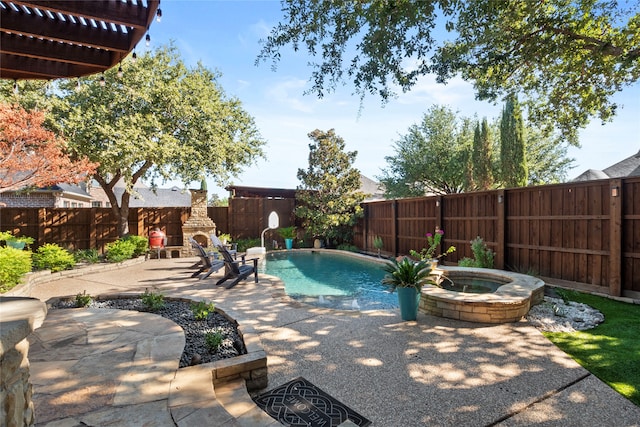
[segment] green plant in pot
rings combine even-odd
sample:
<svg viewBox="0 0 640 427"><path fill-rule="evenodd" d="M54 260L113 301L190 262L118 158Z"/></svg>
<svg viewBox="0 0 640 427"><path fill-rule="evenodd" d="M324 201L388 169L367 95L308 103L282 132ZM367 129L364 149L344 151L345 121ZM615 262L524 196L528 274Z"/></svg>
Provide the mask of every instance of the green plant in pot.
<svg viewBox="0 0 640 427"><path fill-rule="evenodd" d="M285 242L286 249L292 249L293 244L293 240L296 236L296 227L294 226L291 226L287 227L283 227L278 229L278 232Z"/></svg>
<svg viewBox="0 0 640 427"><path fill-rule="evenodd" d="M402 320L416 320L417 316L418 306L421 294L421 290L424 285L435 284L431 276L431 268L429 263L421 260L417 261L405 257L400 260L393 259L388 262L383 268L386 274L381 283L389 286L392 292L397 291Z"/></svg>
<svg viewBox="0 0 640 427"><path fill-rule="evenodd" d="M24 247L33 244L35 240L31 237L27 236L15 236L11 233L7 231L3 232L0 232L0 241L5 241L6 245L13 248L18 249L24 249Z"/></svg>

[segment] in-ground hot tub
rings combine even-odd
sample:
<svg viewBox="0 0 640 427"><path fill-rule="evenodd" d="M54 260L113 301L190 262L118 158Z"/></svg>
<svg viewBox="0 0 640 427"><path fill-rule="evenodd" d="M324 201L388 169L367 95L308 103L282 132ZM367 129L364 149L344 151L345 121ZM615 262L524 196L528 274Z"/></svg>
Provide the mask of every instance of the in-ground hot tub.
<svg viewBox="0 0 640 427"><path fill-rule="evenodd" d="M450 279L454 284L458 280L463 283L460 287L462 291L446 289L434 286L425 286L422 290L422 297L420 301L420 311L436 316L481 323L505 323L518 321L529 311L530 307L543 301L544 293L544 281L528 275L492 269L457 267L444 266L433 271L441 280L442 276ZM470 292L472 286L476 292L479 288L489 287L491 282L495 283L494 290L481 293Z"/></svg>

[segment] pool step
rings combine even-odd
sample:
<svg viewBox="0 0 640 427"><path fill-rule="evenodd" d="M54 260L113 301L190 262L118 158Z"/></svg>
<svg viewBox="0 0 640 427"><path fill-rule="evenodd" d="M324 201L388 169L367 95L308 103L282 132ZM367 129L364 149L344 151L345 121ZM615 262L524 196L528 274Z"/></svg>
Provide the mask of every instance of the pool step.
<svg viewBox="0 0 640 427"><path fill-rule="evenodd" d="M283 426L280 423L272 418L265 412L256 405L247 392L245 381L242 379L237 379L232 381L215 385L215 395L217 400L225 410L235 418L236 425L232 423L228 426L239 427L270 427Z"/></svg>

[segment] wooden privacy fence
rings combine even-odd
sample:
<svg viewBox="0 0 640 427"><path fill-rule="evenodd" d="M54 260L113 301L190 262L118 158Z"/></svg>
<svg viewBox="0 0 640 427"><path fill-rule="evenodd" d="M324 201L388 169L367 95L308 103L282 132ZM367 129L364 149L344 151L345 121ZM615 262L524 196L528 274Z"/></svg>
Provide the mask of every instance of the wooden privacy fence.
<svg viewBox="0 0 640 427"><path fill-rule="evenodd" d="M63 247L73 250L80 249L96 249L100 252L104 252L105 245L118 239L117 220L110 208L0 208L0 231L10 231L15 235L29 236L35 238L34 249L45 243L56 243ZM207 214L214 221L219 232L231 234L234 239L259 237L263 229L267 227L269 213L274 210L279 214L281 227L293 224L294 199L238 199L230 199L230 207L207 207ZM181 246L183 242L182 224L190 217L191 208L187 207L173 208L130 208L128 220L130 234L146 236L157 226L166 233L168 246ZM270 239L278 238L276 232L269 232L266 237Z"/></svg>
<svg viewBox="0 0 640 427"><path fill-rule="evenodd" d="M365 215L355 230L355 244L366 251L374 251L373 240L376 236L382 237L384 244L383 253L393 256L408 254L411 249L419 250L426 245L426 232L432 232L437 225L445 231L441 247L456 246L457 250L446 258L446 262L456 262L463 257L472 257L470 241L479 235L496 254L495 263L496 268L535 272L543 277L563 281L566 285L617 296L625 295L640 296L640 178L604 180L440 196L372 202L364 205Z"/></svg>

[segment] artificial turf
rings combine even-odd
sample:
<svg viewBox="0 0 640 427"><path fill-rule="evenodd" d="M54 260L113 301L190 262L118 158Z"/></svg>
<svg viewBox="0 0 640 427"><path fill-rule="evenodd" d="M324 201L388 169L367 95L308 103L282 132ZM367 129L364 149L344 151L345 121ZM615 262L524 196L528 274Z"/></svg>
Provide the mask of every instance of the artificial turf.
<svg viewBox="0 0 640 427"><path fill-rule="evenodd" d="M605 321L594 329L569 333L561 332L544 332L546 337L585 368L640 407L640 305L621 302L602 297L565 290L557 290L562 299L584 303L597 309L605 315Z"/></svg>

